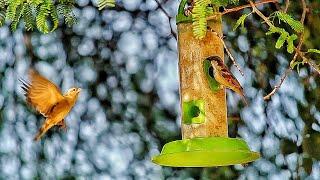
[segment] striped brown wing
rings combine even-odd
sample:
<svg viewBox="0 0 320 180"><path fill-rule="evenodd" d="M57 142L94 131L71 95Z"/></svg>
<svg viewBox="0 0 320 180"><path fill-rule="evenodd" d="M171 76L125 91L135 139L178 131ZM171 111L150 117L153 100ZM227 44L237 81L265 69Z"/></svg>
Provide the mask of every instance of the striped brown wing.
<svg viewBox="0 0 320 180"><path fill-rule="evenodd" d="M25 95L27 99L28 103L29 103L39 112L46 117L48 116L55 105L56 104L60 101L64 99L64 98L61 92L55 84L54 84L34 70L30 70L29 73L29 77L30 83L24 82L26 81L19 79L22 83L22 88L25 92Z"/></svg>
<svg viewBox="0 0 320 180"><path fill-rule="evenodd" d="M225 80L226 80L232 85L240 89L242 89L241 85L240 84L234 76L223 63L223 68L221 70L221 74Z"/></svg>

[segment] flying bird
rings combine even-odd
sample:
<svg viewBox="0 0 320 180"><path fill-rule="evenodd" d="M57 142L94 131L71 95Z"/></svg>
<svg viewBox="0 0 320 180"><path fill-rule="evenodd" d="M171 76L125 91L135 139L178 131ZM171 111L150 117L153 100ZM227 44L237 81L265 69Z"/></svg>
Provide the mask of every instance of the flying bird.
<svg viewBox="0 0 320 180"><path fill-rule="evenodd" d="M247 101L244 94L243 89L240 84L234 76L228 69L225 65L222 60L219 56L211 56L205 59L209 61L210 61L213 69L213 73L212 73L217 82L223 86L232 90L239 94L243 99L246 105L248 105Z"/></svg>
<svg viewBox="0 0 320 180"><path fill-rule="evenodd" d="M79 94L81 90L80 88L72 88L68 90L65 94L62 94L58 87L47 79L39 74L36 70L31 69L29 72L29 82L22 79L18 79L22 84L21 88L22 88L26 97L28 103L44 116L46 119L35 138L33 139L38 142L42 136L51 128L56 125L62 128L66 129L66 125L64 119L68 114L74 105L77 100Z"/></svg>

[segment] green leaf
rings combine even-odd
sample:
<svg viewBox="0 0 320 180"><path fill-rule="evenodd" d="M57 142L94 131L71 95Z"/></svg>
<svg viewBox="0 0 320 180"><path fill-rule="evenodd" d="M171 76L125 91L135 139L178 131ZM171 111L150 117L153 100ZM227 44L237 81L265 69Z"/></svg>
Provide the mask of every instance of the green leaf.
<svg viewBox="0 0 320 180"><path fill-rule="evenodd" d="M0 0L0 9L4 9L7 1L5 0Z"/></svg>
<svg viewBox="0 0 320 180"><path fill-rule="evenodd" d="M287 49L288 52L291 53L294 51L294 46L293 41L297 39L298 38L297 35L294 34L290 35L289 34L286 30L282 28L276 27L272 26L274 27L270 27L268 33L267 31L266 35L270 35L276 33L280 34L275 46L278 49L280 49L284 44L286 40L288 44Z"/></svg>
<svg viewBox="0 0 320 180"><path fill-rule="evenodd" d="M211 4L216 7L225 6L234 4L238 4L239 2L239 0L211 0Z"/></svg>
<svg viewBox="0 0 320 180"><path fill-rule="evenodd" d="M76 21L76 18L72 10L73 9L73 5L69 5L61 4L63 5L59 5L57 9L58 13L64 16L65 18L65 22L69 27L73 25Z"/></svg>
<svg viewBox="0 0 320 180"><path fill-rule="evenodd" d="M33 14L32 9L29 3L25 3L23 17L25 23L25 27L27 31L32 30L33 30L33 29L35 26L35 18Z"/></svg>
<svg viewBox="0 0 320 180"><path fill-rule="evenodd" d="M273 26L271 28L270 26L268 33L267 31L266 35L270 35L276 33L280 33L280 35L283 31L284 32L286 31L282 28L280 28Z"/></svg>
<svg viewBox="0 0 320 180"><path fill-rule="evenodd" d="M98 2L98 6L99 10L101 10L105 8L106 7L115 7L115 0L99 0Z"/></svg>
<svg viewBox="0 0 320 180"><path fill-rule="evenodd" d="M16 10L15 17L12 21L11 26L11 30L14 31L15 31L22 15L24 11L24 4L22 4L18 6Z"/></svg>
<svg viewBox="0 0 320 180"><path fill-rule="evenodd" d="M288 24L293 30L299 33L303 31L304 29L304 27L302 23L301 22L294 19L288 14L285 13L280 11L276 11L278 12L275 12L275 14L278 18L279 20L284 22Z"/></svg>
<svg viewBox="0 0 320 180"><path fill-rule="evenodd" d="M288 45L287 48L287 52L292 53L294 50L294 46L293 41L297 39L298 38L297 35L293 34L290 36L288 36L287 41Z"/></svg>
<svg viewBox="0 0 320 180"><path fill-rule="evenodd" d="M286 40L289 34L286 32L282 32L279 37L276 43L275 47L278 49L280 49L284 44L284 43Z"/></svg>
<svg viewBox="0 0 320 180"><path fill-rule="evenodd" d="M192 16L193 24L193 33L195 37L195 38L200 39L204 38L206 34L207 30L207 21L206 19L208 11L207 9L208 5L210 2L210 0L196 0L195 3L193 10Z"/></svg>
<svg viewBox="0 0 320 180"><path fill-rule="evenodd" d="M0 10L0 27L4 25L5 21L6 13L5 12Z"/></svg>
<svg viewBox="0 0 320 180"><path fill-rule="evenodd" d="M50 9L51 21L52 19L53 26L51 30L51 32L55 30L58 26L59 24L59 20L57 11L56 7L52 4L50 4Z"/></svg>
<svg viewBox="0 0 320 180"><path fill-rule="evenodd" d="M36 17L36 23L37 27L39 30L40 31L44 33L49 33L50 29L49 31L49 26L47 22L47 19L50 13L51 7L49 3L46 3L41 5L38 11L38 13Z"/></svg>
<svg viewBox="0 0 320 180"><path fill-rule="evenodd" d="M23 0L10 0L9 2L8 0L8 5L6 15L7 18L13 21L16 17L16 13L18 8L23 2Z"/></svg>
<svg viewBox="0 0 320 180"><path fill-rule="evenodd" d="M308 49L307 53L315 53L320 54L320 50L316 49Z"/></svg>
<svg viewBox="0 0 320 180"><path fill-rule="evenodd" d="M251 14L243 14L237 21L234 27L233 26L233 31L234 31L241 25L243 28L244 26L245 19Z"/></svg>
<svg viewBox="0 0 320 180"><path fill-rule="evenodd" d="M42 4L44 0L30 0L30 4L33 5L37 6L41 4L41 2Z"/></svg>

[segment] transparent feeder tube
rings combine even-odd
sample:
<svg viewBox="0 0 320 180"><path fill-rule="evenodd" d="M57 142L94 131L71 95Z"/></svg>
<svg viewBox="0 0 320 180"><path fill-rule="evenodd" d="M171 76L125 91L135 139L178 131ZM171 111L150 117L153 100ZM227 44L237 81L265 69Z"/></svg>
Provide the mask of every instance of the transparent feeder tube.
<svg viewBox="0 0 320 180"><path fill-rule="evenodd" d="M225 89L219 89L218 85L210 84L210 63L206 62L205 59L210 56L218 56L222 59L224 59L224 52L223 45L217 35L211 31L207 31L206 35L203 39L199 40L194 37L192 27L192 23L178 23L179 66L180 82L180 96L182 117L181 121L182 139L188 139L196 137L228 137L226 94ZM221 16L218 15L216 19L208 21L208 26L214 31L220 35L222 35L222 25Z"/></svg>

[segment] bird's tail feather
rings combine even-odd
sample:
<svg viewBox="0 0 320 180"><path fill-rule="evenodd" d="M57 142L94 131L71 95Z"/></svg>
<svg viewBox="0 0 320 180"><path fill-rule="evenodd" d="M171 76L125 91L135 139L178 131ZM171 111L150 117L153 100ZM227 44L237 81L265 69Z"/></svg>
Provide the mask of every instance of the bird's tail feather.
<svg viewBox="0 0 320 180"><path fill-rule="evenodd" d="M34 136L34 141L39 141L44 134L55 124L51 123L50 124L51 120L50 119L46 119L46 120L45 122L39 130L39 131L35 137Z"/></svg>

